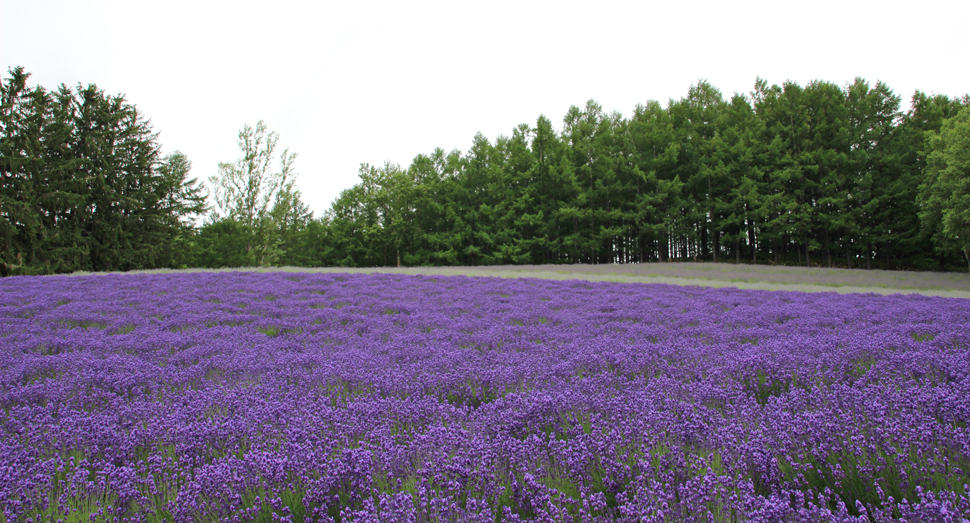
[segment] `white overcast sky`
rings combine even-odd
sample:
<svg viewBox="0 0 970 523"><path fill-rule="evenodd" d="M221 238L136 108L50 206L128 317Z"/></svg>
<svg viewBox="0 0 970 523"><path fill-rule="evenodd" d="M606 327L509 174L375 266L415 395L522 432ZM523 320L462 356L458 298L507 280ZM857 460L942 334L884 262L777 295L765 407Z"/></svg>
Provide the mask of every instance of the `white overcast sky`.
<svg viewBox="0 0 970 523"><path fill-rule="evenodd" d="M680 98L703 77L729 97L734 92L748 93L759 75L772 84L791 80L804 84L816 78L845 85L859 75L873 83L881 79L902 96L905 109L914 90L957 96L970 92L970 30L970 3L965 0L908 2L851 0L802 2L770 1L617 2L441 1L181 1L0 0L0 75L8 78L7 69L21 64L31 75L30 85L96 84L110 94L122 94L151 120L165 154L180 149L193 161L193 175L205 179L216 173L218 162L238 159L237 134L244 124L262 120L280 135L280 145L297 152L298 184L315 215L323 214L340 191L356 183L359 163L382 164L386 159L406 167L416 155L439 148L466 151L479 130L491 140L545 113L559 129L568 107L596 99L607 112L618 111L628 118L637 103Z"/></svg>

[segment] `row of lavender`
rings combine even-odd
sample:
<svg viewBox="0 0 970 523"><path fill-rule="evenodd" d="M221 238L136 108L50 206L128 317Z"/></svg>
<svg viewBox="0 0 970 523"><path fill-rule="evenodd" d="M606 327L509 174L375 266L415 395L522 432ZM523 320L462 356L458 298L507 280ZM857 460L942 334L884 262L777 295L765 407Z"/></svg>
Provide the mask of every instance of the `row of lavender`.
<svg viewBox="0 0 970 523"><path fill-rule="evenodd" d="M273 273L197 273L4 279L0 286L0 522L43 521L791 521L966 521L970 516L970 306L966 300L903 296L815 294L525 279Z"/></svg>

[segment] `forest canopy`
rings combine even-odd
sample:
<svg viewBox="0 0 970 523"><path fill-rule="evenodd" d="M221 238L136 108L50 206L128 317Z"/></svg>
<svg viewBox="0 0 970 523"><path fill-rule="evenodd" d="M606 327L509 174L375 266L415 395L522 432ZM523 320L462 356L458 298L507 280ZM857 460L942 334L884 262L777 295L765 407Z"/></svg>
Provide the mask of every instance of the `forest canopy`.
<svg viewBox="0 0 970 523"><path fill-rule="evenodd" d="M361 164L358 183L342 192L323 216L313 217L295 188L294 153L282 151L279 170L270 164L279 137L259 123L240 132L241 159L223 163L208 189L189 175L191 164L180 152L161 159L156 136L144 117L121 96L108 96L94 86L49 90L26 87L27 73L16 67L0 86L0 271L13 274L170 267L232 267L258 265L343 266L616 263L684 260L923 270L958 269L970 263L970 99L914 92L904 113L900 97L884 84L857 79L843 86L825 81L771 85L759 77L750 93L727 96L702 80L681 99L637 105L630 117L604 111L596 101L568 108L559 131L545 115L492 141L478 133L467 152L438 150L415 157L409 166ZM266 182L253 193L254 175Z"/></svg>

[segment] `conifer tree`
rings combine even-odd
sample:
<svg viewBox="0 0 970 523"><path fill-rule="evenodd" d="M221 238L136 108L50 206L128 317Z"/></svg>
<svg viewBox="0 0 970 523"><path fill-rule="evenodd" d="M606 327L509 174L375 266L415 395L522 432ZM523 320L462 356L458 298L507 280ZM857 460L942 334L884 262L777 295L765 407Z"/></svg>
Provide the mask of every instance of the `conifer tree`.
<svg viewBox="0 0 970 523"><path fill-rule="evenodd" d="M0 264L7 273L53 273L79 270L102 271L161 267L170 265L172 245L180 231L172 202L180 200L175 188L159 170L159 147L156 134L138 109L122 96L107 95L94 85L72 89L62 85L53 93L40 86L27 88L28 74L20 67L9 70L10 77L0 84L0 173L3 183L0 193Z"/></svg>

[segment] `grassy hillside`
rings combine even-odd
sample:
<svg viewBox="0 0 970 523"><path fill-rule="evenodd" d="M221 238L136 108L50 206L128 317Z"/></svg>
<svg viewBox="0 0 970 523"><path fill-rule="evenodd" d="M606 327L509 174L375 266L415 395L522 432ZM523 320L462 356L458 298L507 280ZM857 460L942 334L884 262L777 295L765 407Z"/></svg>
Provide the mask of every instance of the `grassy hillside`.
<svg viewBox="0 0 970 523"><path fill-rule="evenodd" d="M658 283L751 289L823 292L892 294L898 293L961 298L970 298L970 274L957 273L839 269L717 263L648 263L623 265L543 265L385 268L302 268L292 267L224 270L244 270L310 272L385 273L441 275L491 276L508 278L525 277L549 279L574 279L638 283ZM206 271L201 269L192 269L187 272Z"/></svg>

